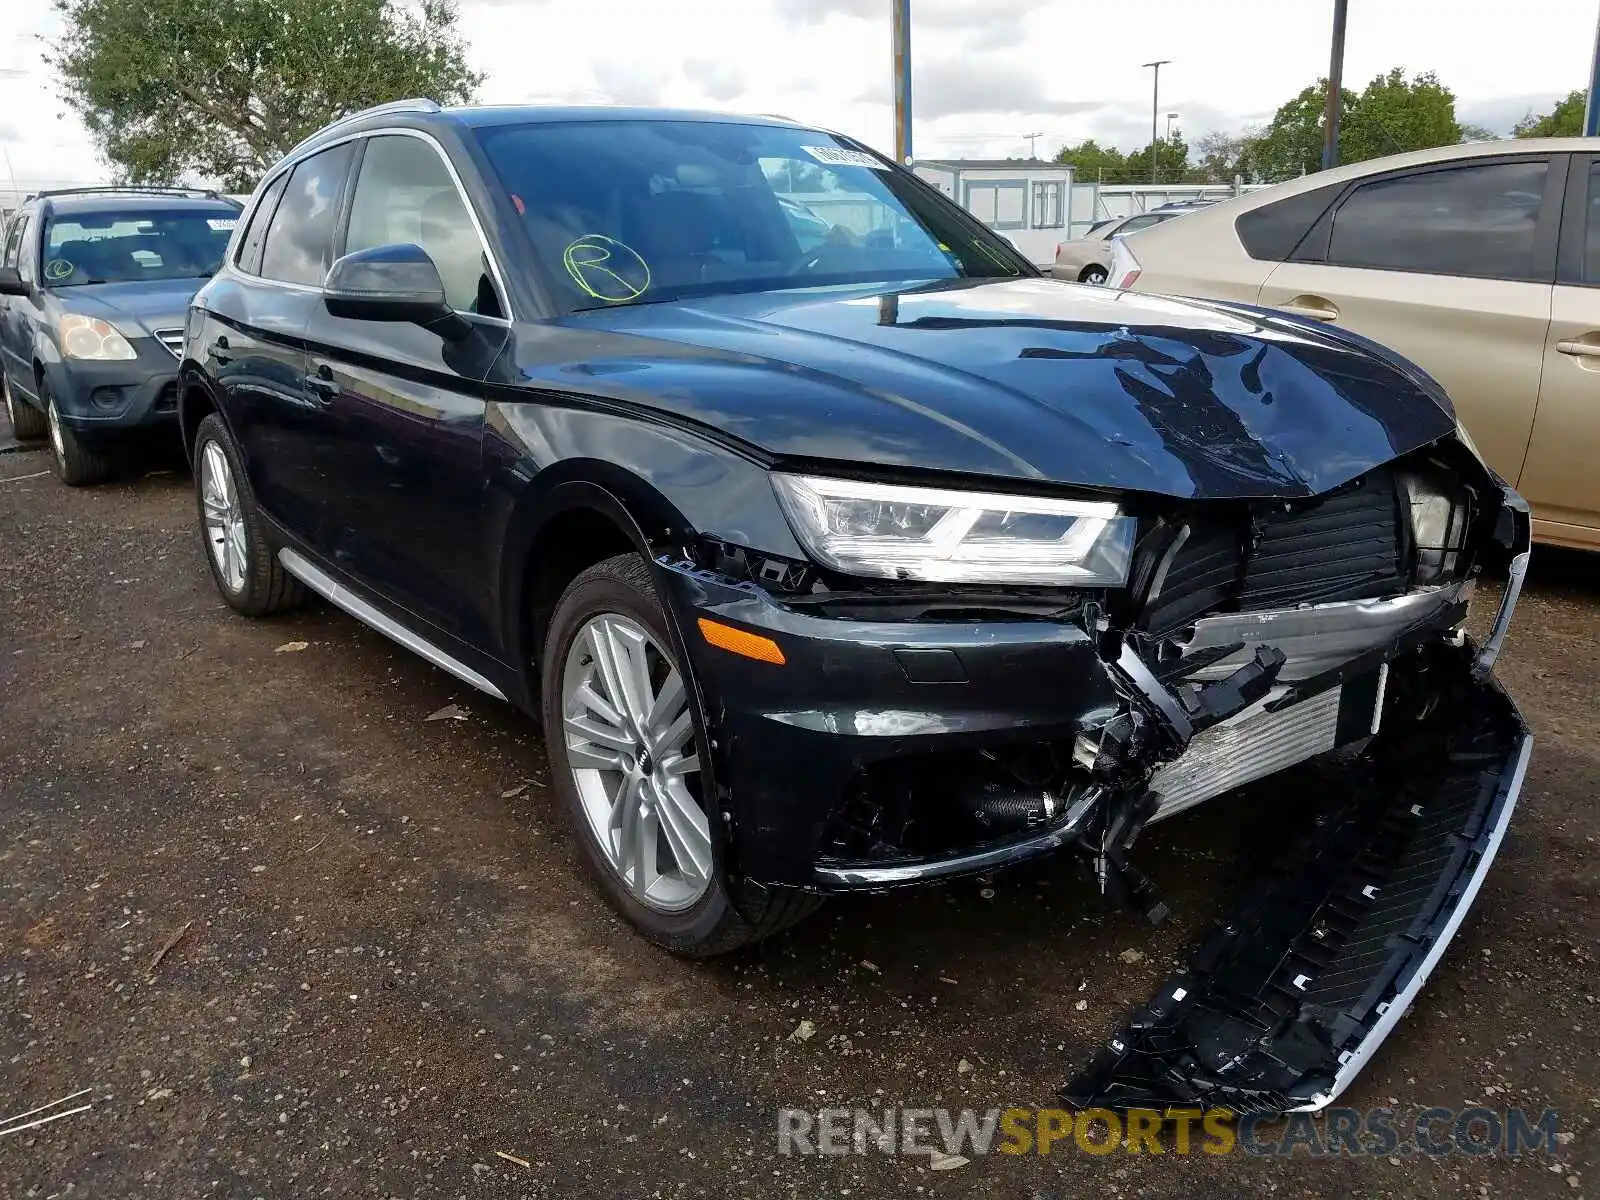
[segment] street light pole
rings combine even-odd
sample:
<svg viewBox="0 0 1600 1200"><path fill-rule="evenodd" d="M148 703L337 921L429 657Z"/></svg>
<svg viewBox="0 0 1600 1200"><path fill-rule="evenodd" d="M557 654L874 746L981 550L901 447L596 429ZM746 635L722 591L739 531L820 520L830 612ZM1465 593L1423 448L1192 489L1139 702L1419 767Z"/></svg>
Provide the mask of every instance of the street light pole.
<svg viewBox="0 0 1600 1200"><path fill-rule="evenodd" d="M894 82L895 128L894 144L897 161L904 165L909 163L912 157L912 102L910 34L911 30L910 0L892 0L892 51Z"/></svg>
<svg viewBox="0 0 1600 1200"><path fill-rule="evenodd" d="M1337 166L1339 161L1339 131L1342 89L1342 78L1347 10L1347 0L1334 0L1334 16L1326 106L1324 123L1325 137L1321 166L1325 170Z"/></svg>
<svg viewBox="0 0 1600 1200"><path fill-rule="evenodd" d="M1174 121L1177 120L1180 114L1175 112L1171 112L1166 115L1166 140L1171 141L1172 137L1172 126Z"/></svg>
<svg viewBox="0 0 1600 1200"><path fill-rule="evenodd" d="M1153 69L1152 128L1150 149L1151 157L1151 184L1157 183L1157 152L1159 101L1159 71L1161 66L1169 63L1173 60L1159 60L1141 65Z"/></svg>

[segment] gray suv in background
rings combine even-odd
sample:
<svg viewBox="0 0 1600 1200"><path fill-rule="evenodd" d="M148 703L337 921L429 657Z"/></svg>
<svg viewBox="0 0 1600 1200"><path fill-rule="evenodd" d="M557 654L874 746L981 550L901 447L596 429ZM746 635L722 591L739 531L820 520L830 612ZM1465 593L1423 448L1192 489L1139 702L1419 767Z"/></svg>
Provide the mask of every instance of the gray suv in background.
<svg viewBox="0 0 1600 1200"><path fill-rule="evenodd" d="M0 382L12 427L19 440L48 436L58 476L72 487L99 482L110 473L114 452L151 433L164 434L177 446L177 378L186 309L195 292L219 266L241 206L214 193L171 189L104 188L42 193L29 198L10 221L0 262Z"/></svg>

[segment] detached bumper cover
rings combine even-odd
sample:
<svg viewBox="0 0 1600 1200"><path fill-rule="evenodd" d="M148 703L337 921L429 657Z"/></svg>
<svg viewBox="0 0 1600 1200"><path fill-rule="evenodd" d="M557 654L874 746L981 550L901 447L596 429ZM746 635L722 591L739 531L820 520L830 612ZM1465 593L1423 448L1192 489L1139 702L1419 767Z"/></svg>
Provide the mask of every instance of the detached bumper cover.
<svg viewBox="0 0 1600 1200"><path fill-rule="evenodd" d="M1496 682L1473 680L1468 647L1458 647L1433 668L1456 675L1427 728L1351 762L1327 766L1320 775L1321 809L1238 911L1104 1048L1063 1094L1072 1104L1116 1107L1217 1106L1240 1111L1316 1110L1332 1102L1372 1056L1421 989L1475 899L1504 835L1523 782L1532 742L1522 718Z"/></svg>

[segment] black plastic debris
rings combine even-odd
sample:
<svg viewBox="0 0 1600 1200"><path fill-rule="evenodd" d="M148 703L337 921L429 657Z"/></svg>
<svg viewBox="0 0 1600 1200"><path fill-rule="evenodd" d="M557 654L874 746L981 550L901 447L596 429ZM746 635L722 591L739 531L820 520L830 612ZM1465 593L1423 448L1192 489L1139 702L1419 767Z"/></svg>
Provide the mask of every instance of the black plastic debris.
<svg viewBox="0 0 1600 1200"><path fill-rule="evenodd" d="M1509 820L1531 745L1526 725L1495 682L1473 682L1470 647L1440 647L1395 663L1394 694L1382 733L1362 753L1315 765L1276 782L1287 800L1317 807L1234 915L1203 942L1187 968L1167 981L1062 1092L1078 1107L1225 1107L1238 1112L1321 1108L1343 1090L1405 1011L1470 906Z"/></svg>

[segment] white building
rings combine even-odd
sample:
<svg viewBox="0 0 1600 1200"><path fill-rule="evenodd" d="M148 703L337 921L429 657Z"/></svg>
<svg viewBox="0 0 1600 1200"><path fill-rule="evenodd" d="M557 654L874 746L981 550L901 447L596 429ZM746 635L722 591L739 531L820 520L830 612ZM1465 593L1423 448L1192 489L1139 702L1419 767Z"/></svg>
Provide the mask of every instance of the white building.
<svg viewBox="0 0 1600 1200"><path fill-rule="evenodd" d="M1042 266L1053 261L1056 243L1067 240L1074 170L1069 165L1021 159L1017 160L917 160L912 166L916 174L961 204L991 228L1006 237L1029 260Z"/></svg>

